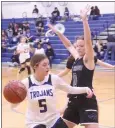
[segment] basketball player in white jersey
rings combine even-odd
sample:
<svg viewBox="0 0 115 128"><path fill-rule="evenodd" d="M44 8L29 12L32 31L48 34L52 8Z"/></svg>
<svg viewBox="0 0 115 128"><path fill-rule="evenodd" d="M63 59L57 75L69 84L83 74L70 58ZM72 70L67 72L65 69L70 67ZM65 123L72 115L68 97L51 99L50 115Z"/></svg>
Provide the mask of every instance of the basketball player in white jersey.
<svg viewBox="0 0 115 128"><path fill-rule="evenodd" d="M56 105L56 97L55 92L56 94L56 89L59 89L68 93L74 94L78 94L87 93L87 98L91 98L93 94L93 92L87 87L72 87L66 84L61 78L56 75L52 74L49 74L50 67L48 58L45 55L41 54L35 54L31 59L30 64L34 71L34 74L23 80L22 81L22 82L25 86L27 90L27 100L28 100L26 116L26 124L27 128L68 128L66 124L62 119L60 116L60 114L58 110L57 112ZM12 104L12 108L14 108L18 105L13 104L15 105Z"/></svg>
<svg viewBox="0 0 115 128"><path fill-rule="evenodd" d="M41 44L38 44L38 48L35 48L35 54L44 54L45 56L45 51L41 46Z"/></svg>
<svg viewBox="0 0 115 128"><path fill-rule="evenodd" d="M28 71L28 75L32 74L31 73L31 70L29 65L30 57L30 47L28 43L27 45L27 40L25 36L22 36L20 39L20 41L17 47L17 51L19 55L19 59L21 66L19 73L20 73L25 70L26 67Z"/></svg>

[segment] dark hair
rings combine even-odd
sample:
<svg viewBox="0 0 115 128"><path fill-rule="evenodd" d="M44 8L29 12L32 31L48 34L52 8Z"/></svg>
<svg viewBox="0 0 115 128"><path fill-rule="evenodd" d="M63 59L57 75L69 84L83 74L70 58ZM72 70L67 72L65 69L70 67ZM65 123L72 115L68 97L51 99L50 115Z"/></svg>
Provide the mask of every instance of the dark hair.
<svg viewBox="0 0 115 128"><path fill-rule="evenodd" d="M94 6L92 6L91 9L94 9Z"/></svg>
<svg viewBox="0 0 115 128"><path fill-rule="evenodd" d="M68 61L72 61L75 60L73 56L71 54L68 58Z"/></svg>
<svg viewBox="0 0 115 128"><path fill-rule="evenodd" d="M78 37L77 38L76 36L75 41L78 40L84 40L84 35Z"/></svg>
<svg viewBox="0 0 115 128"><path fill-rule="evenodd" d="M41 61L47 58L47 56L43 54L37 54L33 55L30 61L30 64L34 71L35 71L35 67L37 67Z"/></svg>

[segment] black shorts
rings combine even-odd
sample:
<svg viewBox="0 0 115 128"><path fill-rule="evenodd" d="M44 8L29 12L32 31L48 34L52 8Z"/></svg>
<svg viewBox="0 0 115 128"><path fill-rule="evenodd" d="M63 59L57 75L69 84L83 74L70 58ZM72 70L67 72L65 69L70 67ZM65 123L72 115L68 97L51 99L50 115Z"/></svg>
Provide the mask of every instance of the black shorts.
<svg viewBox="0 0 115 128"><path fill-rule="evenodd" d="M79 95L76 97L69 98L68 106L65 111L63 117L65 119L76 124L80 124L78 123L83 124L98 123L98 107L96 98L93 94L93 97L89 99L90 98L86 98L86 95Z"/></svg>
<svg viewBox="0 0 115 128"><path fill-rule="evenodd" d="M25 60L26 61L20 64L25 64L26 62L30 62L31 58L29 58Z"/></svg>
<svg viewBox="0 0 115 128"><path fill-rule="evenodd" d="M50 128L68 128L68 127L65 122L64 122L62 118L59 118L56 122L53 127ZM46 128L46 126L42 124L40 125L38 125L33 128Z"/></svg>

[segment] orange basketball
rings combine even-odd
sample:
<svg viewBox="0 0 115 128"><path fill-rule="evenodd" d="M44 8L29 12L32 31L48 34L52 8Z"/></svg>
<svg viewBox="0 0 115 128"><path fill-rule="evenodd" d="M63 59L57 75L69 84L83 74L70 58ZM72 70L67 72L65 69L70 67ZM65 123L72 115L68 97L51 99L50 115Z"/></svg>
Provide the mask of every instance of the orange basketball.
<svg viewBox="0 0 115 128"><path fill-rule="evenodd" d="M14 104L22 102L25 98L27 94L27 92L26 87L23 85L24 84L19 81L15 81L17 80L13 81L15 80L11 81L4 87L3 93L5 98L8 102L9 102Z"/></svg>

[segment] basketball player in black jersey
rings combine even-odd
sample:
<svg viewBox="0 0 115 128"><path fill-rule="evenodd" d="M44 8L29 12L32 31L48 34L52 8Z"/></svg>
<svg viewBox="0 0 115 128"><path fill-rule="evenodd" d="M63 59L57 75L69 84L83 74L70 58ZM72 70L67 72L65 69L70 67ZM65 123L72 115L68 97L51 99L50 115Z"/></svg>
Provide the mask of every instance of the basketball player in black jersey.
<svg viewBox="0 0 115 128"><path fill-rule="evenodd" d="M71 71L74 62L75 60L74 57L72 55L69 56L67 60L66 66L65 69L61 71L61 72L58 74L58 76L62 77L68 74ZM109 64L98 59L96 57L94 58L95 62L97 64L103 67L108 68L114 70L115 69L115 66L107 63ZM62 115L64 114L64 112L67 107L67 103L64 105L64 107L60 110L60 113ZM74 43L74 45L76 49L76 46L78 44ZM69 102L67 101L67 102Z"/></svg>
<svg viewBox="0 0 115 128"><path fill-rule="evenodd" d="M81 39L83 38L77 40L77 47L75 50L74 46L71 43L63 34L59 33L53 26L49 24L48 26L56 33L65 46L75 59L72 69L72 77L71 86L78 87L83 87L87 86L93 89L92 84L93 75L95 66L94 53L93 47L92 45L90 28L89 27L87 18L87 14L90 9L90 8L88 5L86 8L80 11L80 15L82 19L83 23L84 33L84 39ZM65 111L63 117L65 120L69 128L73 128L75 125L80 123L81 124L85 126L85 128L98 128L98 107L96 98L95 94L91 99L87 99L85 95L72 95L70 94L68 95L69 99L68 106ZM76 50L77 48L77 51Z"/></svg>

